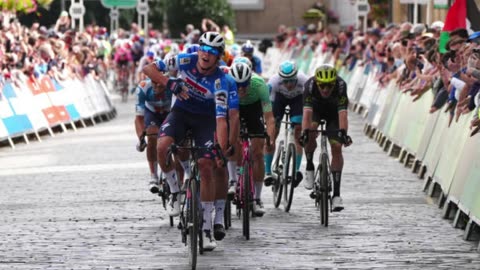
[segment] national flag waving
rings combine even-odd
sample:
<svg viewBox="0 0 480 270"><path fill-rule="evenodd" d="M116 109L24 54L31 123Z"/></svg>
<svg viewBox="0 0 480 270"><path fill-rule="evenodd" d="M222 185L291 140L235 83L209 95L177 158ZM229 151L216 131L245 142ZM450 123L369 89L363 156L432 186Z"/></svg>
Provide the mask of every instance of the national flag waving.
<svg viewBox="0 0 480 270"><path fill-rule="evenodd" d="M455 30L461 28L467 29L470 34L474 32L480 31L480 12L477 5L475 0L456 0L449 9L445 20L444 27L441 34L439 44L439 49L441 53L446 53L446 45L450 38L450 32Z"/></svg>

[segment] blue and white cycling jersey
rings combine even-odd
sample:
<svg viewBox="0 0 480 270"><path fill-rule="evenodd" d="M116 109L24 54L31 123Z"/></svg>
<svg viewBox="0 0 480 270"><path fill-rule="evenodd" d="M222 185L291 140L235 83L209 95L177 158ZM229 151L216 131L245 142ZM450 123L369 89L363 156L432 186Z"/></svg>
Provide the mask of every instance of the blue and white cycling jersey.
<svg viewBox="0 0 480 270"><path fill-rule="evenodd" d="M228 109L234 109L239 110L239 99L237 86L236 82L233 77L229 74L226 74L226 77L228 81L229 88L228 105Z"/></svg>
<svg viewBox="0 0 480 270"><path fill-rule="evenodd" d="M160 94L154 93L152 82L149 80L144 80L137 85L136 90L137 101L136 106L136 115L145 115L145 107L152 112L166 112L170 111L171 103L172 99L172 95L171 91L167 90Z"/></svg>
<svg viewBox="0 0 480 270"><path fill-rule="evenodd" d="M197 70L196 66L198 59L198 54L191 54L183 53L177 55L175 59L175 65L179 73L179 78L183 79L188 90L189 98L185 100L176 99L173 108L177 107L194 114L205 115L215 115L217 118L226 116L228 108L228 104L229 90L233 87L236 92L236 85L233 86L229 85L229 82L225 75L221 70L217 68L213 75L204 76ZM156 60L157 67L160 71L164 65ZM171 62L170 63L166 66L170 66Z"/></svg>
<svg viewBox="0 0 480 270"><path fill-rule="evenodd" d="M263 70L262 69L262 64L260 58L254 55L253 58L253 64L252 62L253 66L254 72L258 74L261 74Z"/></svg>

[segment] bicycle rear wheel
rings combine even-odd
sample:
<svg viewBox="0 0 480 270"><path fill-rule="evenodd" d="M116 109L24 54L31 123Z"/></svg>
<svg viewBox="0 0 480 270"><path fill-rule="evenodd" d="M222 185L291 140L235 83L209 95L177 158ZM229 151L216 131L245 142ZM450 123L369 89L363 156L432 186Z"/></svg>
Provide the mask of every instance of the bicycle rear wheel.
<svg viewBox="0 0 480 270"><path fill-rule="evenodd" d="M284 149L284 144L283 140L279 142L279 144L274 161L273 166L273 171L277 176L277 178L272 185L273 199L274 206L276 209L280 205L282 197L283 183L282 185L283 179L283 166L282 157Z"/></svg>
<svg viewBox="0 0 480 270"><path fill-rule="evenodd" d="M250 171L250 165L248 162L244 164L243 173L243 207L243 235L245 236L246 240L249 240L250 236L249 220L250 216L251 208L251 200Z"/></svg>
<svg viewBox="0 0 480 270"><path fill-rule="evenodd" d="M286 171L285 178L283 182L283 203L285 212L289 212L293 200L294 188L293 183L295 182L296 172L296 149L295 144L291 143L288 145L284 170Z"/></svg>
<svg viewBox="0 0 480 270"><path fill-rule="evenodd" d="M328 162L328 156L324 153L321 158L321 165L320 180L321 200L320 211L322 223L326 228L328 226L329 210L329 197L328 192L329 194L328 183L328 168L327 170Z"/></svg>
<svg viewBox="0 0 480 270"><path fill-rule="evenodd" d="M189 262L193 270L196 268L197 258L198 236L199 226L199 220L197 190L197 183L195 179L192 179L189 186L191 195L187 221L188 231L189 237L188 235L189 242L188 240L189 250Z"/></svg>
<svg viewBox="0 0 480 270"><path fill-rule="evenodd" d="M227 198L224 211L224 220L225 230L228 230L231 226L231 200Z"/></svg>

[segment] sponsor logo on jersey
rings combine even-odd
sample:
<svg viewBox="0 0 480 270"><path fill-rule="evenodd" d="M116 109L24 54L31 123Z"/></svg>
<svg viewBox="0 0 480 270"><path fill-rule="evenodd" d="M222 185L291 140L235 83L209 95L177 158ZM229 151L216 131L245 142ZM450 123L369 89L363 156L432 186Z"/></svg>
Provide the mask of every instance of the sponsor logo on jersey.
<svg viewBox="0 0 480 270"><path fill-rule="evenodd" d="M215 94L216 98L216 104L218 105L222 105L226 104L227 100L227 94L224 92L219 92Z"/></svg>
<svg viewBox="0 0 480 270"><path fill-rule="evenodd" d="M181 65L185 65L190 64L191 60L190 58L180 58L180 63Z"/></svg>
<svg viewBox="0 0 480 270"><path fill-rule="evenodd" d="M168 127L171 125L169 124L171 123L167 122L163 124L162 123L161 130L163 131Z"/></svg>
<svg viewBox="0 0 480 270"><path fill-rule="evenodd" d="M143 88L146 86L147 82L145 81L141 81L140 83L140 87Z"/></svg>
<svg viewBox="0 0 480 270"><path fill-rule="evenodd" d="M216 79L215 82L215 88L216 90L220 90L221 88L221 83L220 79Z"/></svg>
<svg viewBox="0 0 480 270"><path fill-rule="evenodd" d="M209 90L197 83L189 77L186 77L185 79L186 85L189 89L205 97L209 92Z"/></svg>

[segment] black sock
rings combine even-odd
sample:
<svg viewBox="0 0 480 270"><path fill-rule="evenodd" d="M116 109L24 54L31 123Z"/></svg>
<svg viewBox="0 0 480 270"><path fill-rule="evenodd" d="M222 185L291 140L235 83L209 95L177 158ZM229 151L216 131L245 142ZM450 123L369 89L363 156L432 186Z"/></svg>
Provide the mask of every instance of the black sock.
<svg viewBox="0 0 480 270"><path fill-rule="evenodd" d="M341 180L341 176L342 172L340 171L332 171L333 179L333 197L340 196L340 190Z"/></svg>
<svg viewBox="0 0 480 270"><path fill-rule="evenodd" d="M312 171L316 168L314 168L313 159L313 152L309 153L306 152L305 154L307 162L306 166L306 170L311 171Z"/></svg>

